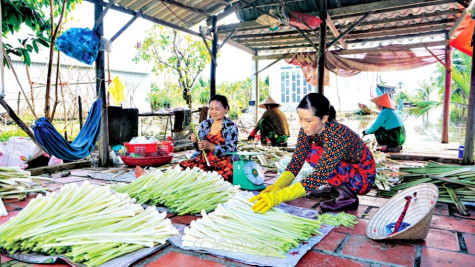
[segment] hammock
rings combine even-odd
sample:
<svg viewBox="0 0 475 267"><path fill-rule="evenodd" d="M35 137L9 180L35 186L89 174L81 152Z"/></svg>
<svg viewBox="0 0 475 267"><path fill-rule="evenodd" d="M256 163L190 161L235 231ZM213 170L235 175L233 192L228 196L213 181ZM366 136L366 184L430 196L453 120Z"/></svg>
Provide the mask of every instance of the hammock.
<svg viewBox="0 0 475 267"><path fill-rule="evenodd" d="M86 157L92 152L99 136L100 128L102 101L99 99L93 103L85 124L75 139L71 144L63 138L63 136L58 132L47 118L43 117L39 118L32 126L37 141L41 144L48 154L53 155L58 158L65 160L72 161Z"/></svg>

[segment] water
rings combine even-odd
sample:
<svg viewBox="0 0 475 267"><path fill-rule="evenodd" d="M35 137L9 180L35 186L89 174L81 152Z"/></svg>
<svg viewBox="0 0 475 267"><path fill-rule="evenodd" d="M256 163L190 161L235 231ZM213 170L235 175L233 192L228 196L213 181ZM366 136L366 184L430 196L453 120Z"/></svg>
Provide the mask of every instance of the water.
<svg viewBox="0 0 475 267"><path fill-rule="evenodd" d="M441 143L442 125L442 116L437 112L432 112L432 115L430 112L427 120L427 116L416 117L405 114L402 115L406 132L406 139L405 146L412 144L433 143ZM373 124L377 117L377 115L364 116L355 115L351 115L347 117L337 117L337 121L347 126L361 136L363 130L368 129ZM465 141L465 120L461 120L464 122L450 122L449 127L449 142L454 144L454 146L463 145ZM289 139L289 143L294 144L296 143L297 135L300 128L297 117L295 113L291 115L287 113L286 115L288 116L291 136Z"/></svg>
<svg viewBox="0 0 475 267"><path fill-rule="evenodd" d="M440 144L442 133L442 119L428 119L421 117L417 118L412 116L404 115L403 118L404 124L406 131L406 144L419 143L439 142ZM358 133L360 133L371 126L376 119L377 116L354 116L340 121ZM465 140L465 124L451 122L449 125L449 143L458 143L463 144Z"/></svg>

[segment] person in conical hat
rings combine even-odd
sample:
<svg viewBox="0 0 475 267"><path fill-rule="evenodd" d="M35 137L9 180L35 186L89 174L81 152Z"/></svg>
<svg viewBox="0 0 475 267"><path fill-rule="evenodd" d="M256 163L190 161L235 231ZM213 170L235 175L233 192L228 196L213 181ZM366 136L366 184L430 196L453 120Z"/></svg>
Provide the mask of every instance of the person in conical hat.
<svg viewBox="0 0 475 267"><path fill-rule="evenodd" d="M270 95L260 104L257 106L266 110L248 137L249 140L253 140L259 130L261 133L261 145L267 145L267 137L271 142L271 146L286 146L286 142L289 136L290 136L288 122L285 115L278 107L281 105L275 101Z"/></svg>
<svg viewBox="0 0 475 267"><path fill-rule="evenodd" d="M380 151L394 152L398 152L401 150L406 138L406 135L403 120L395 109L396 105L387 93L370 100L376 104L381 111L377 119L369 129L363 131L363 136L370 134L374 134L377 142L381 147Z"/></svg>

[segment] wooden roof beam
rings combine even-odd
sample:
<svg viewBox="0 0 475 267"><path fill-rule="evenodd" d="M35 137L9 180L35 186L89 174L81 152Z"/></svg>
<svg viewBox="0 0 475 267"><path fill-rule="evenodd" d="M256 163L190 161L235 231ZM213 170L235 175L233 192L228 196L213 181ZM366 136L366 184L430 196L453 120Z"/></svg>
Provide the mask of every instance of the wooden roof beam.
<svg viewBox="0 0 475 267"><path fill-rule="evenodd" d="M240 43L236 42L231 39L229 39L226 41L226 45L227 44L234 47L239 49L250 54L255 55L255 50L244 45ZM218 40L223 41L227 38L227 35L223 34L218 34Z"/></svg>
<svg viewBox="0 0 475 267"><path fill-rule="evenodd" d="M238 30L242 30L261 29L265 29L269 27L258 23L254 20L252 21L246 21L238 23L230 24L226 25L222 25L218 26L218 32L221 33L228 31Z"/></svg>
<svg viewBox="0 0 475 267"><path fill-rule="evenodd" d="M436 47L448 45L446 40L441 41L437 41L421 43L416 43L397 46L380 46L371 48L357 49L351 49L333 50L332 53L339 55L344 55L359 54L373 52L396 51L402 51L410 49L421 48L425 49L424 46L429 47ZM253 56L251 60L273 60L285 58L291 58L293 55L293 53L287 53L283 54L278 54L257 56Z"/></svg>
<svg viewBox="0 0 475 267"><path fill-rule="evenodd" d="M327 22L327 24L330 29L330 30L334 36L335 37L339 36L340 34L339 30L337 29L332 20L330 15L328 15L326 20ZM347 49L348 45L346 43L344 39L344 36L337 41L342 45L343 48Z"/></svg>
<svg viewBox="0 0 475 267"><path fill-rule="evenodd" d="M398 32L393 35L388 35L383 37L379 37L364 39L359 39L347 40L347 43L352 44L352 43L371 42L375 42L386 41L390 40L395 41L403 39L418 38L428 36L435 36L439 35L442 37L446 36L447 30L437 30L433 31L426 32L420 33L422 32L416 33L412 33L415 31L407 31L408 35L401 32Z"/></svg>
<svg viewBox="0 0 475 267"><path fill-rule="evenodd" d="M348 36L347 41L349 44L350 40L360 40L364 41L366 38L381 37L400 35L411 34L418 34L428 32L439 31L443 31L441 30L447 31L451 27L447 25L437 25L435 26L422 27L410 28L406 28L389 30L381 32L373 32L363 33L351 35Z"/></svg>
<svg viewBox="0 0 475 267"><path fill-rule="evenodd" d="M355 22L341 34L337 36L335 36L335 39L331 41L326 44L326 48L327 48L331 47L334 43L343 37L347 34L357 26L363 21L368 18L372 13L373 15L373 11L370 11L360 18Z"/></svg>
<svg viewBox="0 0 475 267"><path fill-rule="evenodd" d="M443 27L454 22L453 20L445 20L441 21L432 21L424 23L418 24L400 25L402 26L384 27L366 30L352 31L345 37L347 41L359 38L362 36L369 34L376 35L381 32L386 33L397 31L413 29L421 31L426 30L431 26ZM267 42L270 43L283 42L298 39L296 35L297 33L287 34L292 36L284 36L282 37L272 36L268 38L255 38L247 40L239 40L240 43L248 45L255 43L263 43ZM331 36L327 36L331 41Z"/></svg>
<svg viewBox="0 0 475 267"><path fill-rule="evenodd" d="M428 36L435 36L440 35L440 37L444 37L448 30L433 29L433 31L413 33L415 31L409 31L393 33L392 35L381 36L377 36L373 38L361 39L355 39L359 37L355 36L353 40L349 39L347 41L348 44L367 43L374 42L389 41L387 40L395 41L403 39L407 39ZM294 42L288 42L284 45L280 44L270 43L268 47L254 48L257 51L268 51L281 49L304 48L310 48L303 40ZM253 46L259 46L255 45ZM260 46L264 45L259 45Z"/></svg>

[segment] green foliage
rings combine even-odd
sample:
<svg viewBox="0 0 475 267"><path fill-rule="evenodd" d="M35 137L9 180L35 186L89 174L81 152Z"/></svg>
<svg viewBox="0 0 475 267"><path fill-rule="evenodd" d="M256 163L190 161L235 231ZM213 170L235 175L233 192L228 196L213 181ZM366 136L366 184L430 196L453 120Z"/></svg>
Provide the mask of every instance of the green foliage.
<svg viewBox="0 0 475 267"><path fill-rule="evenodd" d="M268 76L263 80L259 80L259 102L261 102L266 98L269 96L269 78ZM242 84L242 89L246 91L247 102L252 98L251 93L252 95L252 79L250 78L246 78L246 80L241 82Z"/></svg>
<svg viewBox="0 0 475 267"><path fill-rule="evenodd" d="M217 93L224 95L228 98L228 100L230 107L230 117L232 111L233 115L239 116L241 115L241 111L249 106L249 100L251 99L252 89L252 82L251 78L247 78L243 81L234 82L228 83L229 82L224 82L217 86ZM269 94L269 85L267 77L265 80L259 80L259 100L260 102L267 98Z"/></svg>
<svg viewBox="0 0 475 267"><path fill-rule="evenodd" d="M50 1L38 0L1 0L2 10L2 30L7 38L7 42L4 41L3 45L8 54L13 54L21 58L25 64L30 65L30 53L34 51L38 53L39 49L39 45L49 47L50 45L49 35L51 34L51 22L49 17L45 19L46 16L42 10L49 8ZM13 44L12 41L8 39L8 35L12 35L19 31L24 24L31 29L34 34L30 34L24 39L17 39L18 44ZM55 17L59 15L61 12L63 0L53 0ZM76 4L82 0L69 0L66 5L66 12L73 10Z"/></svg>
<svg viewBox="0 0 475 267"><path fill-rule="evenodd" d="M192 102L192 95L190 91L194 88L195 83L203 70L210 61L210 56L205 44L202 40L180 32L155 24L151 29L147 31L142 47L138 49L134 61L136 62L140 61L153 62L153 71L156 75L173 73L182 92L183 98L190 107Z"/></svg>
<svg viewBox="0 0 475 267"><path fill-rule="evenodd" d="M242 114L240 109L236 108L231 108L228 112L229 117L231 120L235 120L239 119L239 118L241 115Z"/></svg>
<svg viewBox="0 0 475 267"><path fill-rule="evenodd" d="M410 114L415 116L418 117L422 115L423 115L430 110L439 106L442 104L440 101L419 101L417 102L413 102L413 106L414 104L415 106L408 109Z"/></svg>
<svg viewBox="0 0 475 267"><path fill-rule="evenodd" d="M0 133L0 142L7 142L10 138L11 137L17 136L24 137L28 137L28 136L24 131L20 129L16 129L16 130L7 131L3 132Z"/></svg>
<svg viewBox="0 0 475 267"><path fill-rule="evenodd" d="M457 124L464 123L465 121L466 113L466 109L464 108L451 108L450 111L450 122L453 123Z"/></svg>
<svg viewBox="0 0 475 267"><path fill-rule="evenodd" d="M156 111L160 109L161 108L167 108L171 106L172 100L170 96L169 89L168 91L165 85L165 88L160 88L154 83L152 83L150 92L148 94L146 101L150 103L150 106L152 111Z"/></svg>
<svg viewBox="0 0 475 267"><path fill-rule="evenodd" d="M12 35L19 31L22 25L25 24L35 32L36 36L30 34L26 39L17 39L18 43L16 48L9 42L4 42L3 46L9 55L13 54L23 59L26 65L30 65L31 61L30 58L30 54L33 50L38 53L39 49L39 44L49 48L49 40L44 35L46 32L48 24L43 18L43 14L27 1L23 0L13 0L11 1L1 1L2 7L2 30L5 35L10 34ZM7 65L6 60L3 64Z"/></svg>
<svg viewBox="0 0 475 267"><path fill-rule="evenodd" d="M238 119L241 115L241 110L245 105L247 106L245 95L246 91L241 89L241 82L232 82L230 83L226 82L222 82L217 88L217 93L226 96L228 100L229 105L229 109L228 114L231 119Z"/></svg>
<svg viewBox="0 0 475 267"><path fill-rule="evenodd" d="M202 106L206 106L210 98L209 95L210 88L209 87L209 81L204 81L201 77L198 82L195 85L192 90L192 102L197 102L201 104Z"/></svg>
<svg viewBox="0 0 475 267"><path fill-rule="evenodd" d="M412 96L408 93L402 90L397 93L396 94L394 98L395 103L400 103L401 99L402 101L403 102L409 102L411 100Z"/></svg>
<svg viewBox="0 0 475 267"><path fill-rule="evenodd" d="M419 116L438 106L442 105L445 82L445 69L443 66L439 65L436 71L431 76L429 80L425 80L420 83L421 88L416 91L417 95L417 99L425 99L422 101L412 101L416 106L410 109L410 113L416 116ZM453 56L452 77L452 89L450 102L454 105L455 108L460 108L465 109L468 105L468 99L470 88L470 78L471 58L458 50L454 50ZM439 101L428 101L427 94L428 96L433 89L438 89L439 93ZM455 114L460 114L464 115L464 112L451 112L451 116L455 116Z"/></svg>
<svg viewBox="0 0 475 267"><path fill-rule="evenodd" d="M437 89L437 81L434 75L431 75L430 79L420 81L418 82L419 88L415 90L417 100L418 99L420 99L424 101L428 101L430 98L431 93L436 89Z"/></svg>

